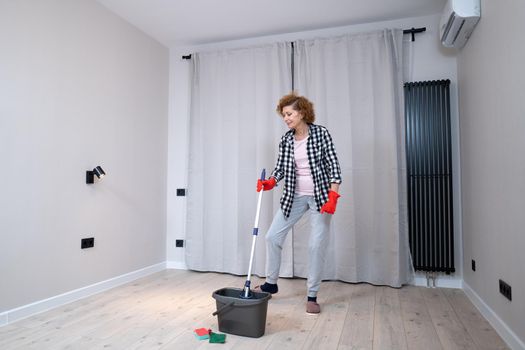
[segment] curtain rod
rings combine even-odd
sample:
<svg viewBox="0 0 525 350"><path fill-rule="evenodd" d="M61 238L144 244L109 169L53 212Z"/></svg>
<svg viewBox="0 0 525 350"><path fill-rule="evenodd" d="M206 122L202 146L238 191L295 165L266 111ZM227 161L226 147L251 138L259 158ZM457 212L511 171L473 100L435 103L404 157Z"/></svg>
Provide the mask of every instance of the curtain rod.
<svg viewBox="0 0 525 350"><path fill-rule="evenodd" d="M411 41L415 41L415 35L416 33L420 33L426 31L426 27L416 28L412 27L411 29L407 29L403 30L403 34L411 34L412 36L412 37ZM190 54L188 55L184 55L183 54L182 59L191 59L192 55Z"/></svg>
<svg viewBox="0 0 525 350"><path fill-rule="evenodd" d="M411 34L412 36L411 41L415 41L415 35L416 33L420 33L426 31L426 27L416 28L412 27L411 29L407 29L403 30L403 34Z"/></svg>

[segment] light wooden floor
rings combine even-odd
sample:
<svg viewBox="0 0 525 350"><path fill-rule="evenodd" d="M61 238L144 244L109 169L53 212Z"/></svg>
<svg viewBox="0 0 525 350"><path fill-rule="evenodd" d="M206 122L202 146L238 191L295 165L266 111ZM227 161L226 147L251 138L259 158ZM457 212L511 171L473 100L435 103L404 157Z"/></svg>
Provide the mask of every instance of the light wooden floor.
<svg viewBox="0 0 525 350"><path fill-rule="evenodd" d="M506 345L460 290L413 287L394 288L336 282L323 282L318 298L322 308L321 315L305 314L305 281L300 279L280 279L279 284L280 292L269 301L266 332L262 338L249 338L227 334L226 344L211 344L196 339L192 333L195 328L206 327L218 332L217 318L211 315L216 308L212 293L223 287L242 287L245 278L223 274L194 272L178 270L166 270L128 284L0 328L0 349L233 349L426 349L507 349Z"/></svg>

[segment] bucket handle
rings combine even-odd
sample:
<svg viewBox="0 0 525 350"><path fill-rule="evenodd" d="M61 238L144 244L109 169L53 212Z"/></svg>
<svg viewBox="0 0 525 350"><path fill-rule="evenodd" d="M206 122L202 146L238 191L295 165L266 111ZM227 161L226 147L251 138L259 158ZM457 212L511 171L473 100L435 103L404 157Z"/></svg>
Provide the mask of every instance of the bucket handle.
<svg viewBox="0 0 525 350"><path fill-rule="evenodd" d="M215 316L227 308L228 308L234 305L235 302L231 302L229 303L224 305L220 308L211 314L214 316Z"/></svg>
<svg viewBox="0 0 525 350"><path fill-rule="evenodd" d="M224 305L214 312L212 313L213 317L222 312L226 309L233 306L238 307L245 307L254 306L250 304L235 304L235 301L233 301L229 303Z"/></svg>

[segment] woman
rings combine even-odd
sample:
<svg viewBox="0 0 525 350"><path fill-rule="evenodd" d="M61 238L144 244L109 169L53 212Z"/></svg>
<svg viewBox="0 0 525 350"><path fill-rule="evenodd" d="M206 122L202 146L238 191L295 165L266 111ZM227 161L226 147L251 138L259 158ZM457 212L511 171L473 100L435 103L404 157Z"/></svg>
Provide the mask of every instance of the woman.
<svg viewBox="0 0 525 350"><path fill-rule="evenodd" d="M307 282L307 297L306 312L315 314L320 312L320 307L317 301L317 294L320 286L331 215L335 213L341 179L341 172L332 138L325 127L313 124L315 120L313 105L307 98L292 93L281 98L276 109L290 129L281 138L276 166L268 180L259 180L257 184L257 192L270 190L284 178L284 187L280 201L281 207L276 214L266 237L268 257L266 282L254 289L274 294L278 292L277 282L280 268L282 246L289 230L308 210L311 215L311 232L309 240L309 268Z"/></svg>

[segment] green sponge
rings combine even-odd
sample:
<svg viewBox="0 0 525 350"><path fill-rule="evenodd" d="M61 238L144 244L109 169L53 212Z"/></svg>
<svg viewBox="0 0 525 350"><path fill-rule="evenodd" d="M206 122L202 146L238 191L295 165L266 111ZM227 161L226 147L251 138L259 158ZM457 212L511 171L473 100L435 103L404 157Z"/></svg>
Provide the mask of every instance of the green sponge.
<svg viewBox="0 0 525 350"><path fill-rule="evenodd" d="M223 334L210 332L209 335L209 343L225 343L226 335L227 334Z"/></svg>

